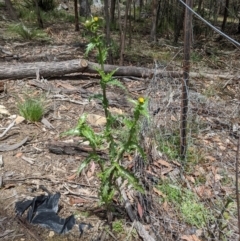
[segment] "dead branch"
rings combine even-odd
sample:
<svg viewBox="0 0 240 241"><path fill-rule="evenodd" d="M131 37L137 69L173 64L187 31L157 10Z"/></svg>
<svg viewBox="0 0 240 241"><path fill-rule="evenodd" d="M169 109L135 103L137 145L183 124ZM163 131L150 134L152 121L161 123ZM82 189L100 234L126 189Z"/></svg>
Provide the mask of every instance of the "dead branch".
<svg viewBox="0 0 240 241"><path fill-rule="evenodd" d="M98 63L89 62L83 58L78 60L72 60L56 62L42 62L28 63L6 64L4 63L0 65L0 79L12 79L27 78L29 77L34 78L38 72L43 78L49 77L60 76L73 73L81 73L85 72L90 73L98 73L97 71L100 67ZM131 76L143 78L151 78L155 74L165 77L180 78L182 75L182 71L168 71L164 69L160 69L156 70L142 67L126 66L104 65L105 72L110 72L116 70L115 75L118 76ZM189 77L196 78L202 78L202 77L214 80L221 79L232 79L234 80L239 79L239 75L220 74L200 73L192 72Z"/></svg>

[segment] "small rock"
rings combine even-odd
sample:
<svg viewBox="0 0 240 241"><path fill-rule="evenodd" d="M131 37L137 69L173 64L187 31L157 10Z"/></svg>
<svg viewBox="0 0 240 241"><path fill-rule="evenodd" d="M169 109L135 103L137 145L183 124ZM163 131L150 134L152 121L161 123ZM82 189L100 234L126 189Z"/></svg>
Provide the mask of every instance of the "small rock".
<svg viewBox="0 0 240 241"><path fill-rule="evenodd" d="M55 233L53 232L55 231L50 231L49 233L49 237L53 237Z"/></svg>

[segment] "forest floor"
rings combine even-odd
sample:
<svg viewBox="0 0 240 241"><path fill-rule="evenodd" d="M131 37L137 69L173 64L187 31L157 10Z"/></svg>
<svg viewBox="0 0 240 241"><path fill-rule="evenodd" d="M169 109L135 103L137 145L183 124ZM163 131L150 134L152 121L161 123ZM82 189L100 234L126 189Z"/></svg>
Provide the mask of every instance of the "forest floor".
<svg viewBox="0 0 240 241"><path fill-rule="evenodd" d="M104 114L101 106L94 98L90 101L87 97L100 92L99 75L84 73L46 79L41 79L36 83L36 78L30 79L4 80L5 88L0 97L0 104L7 109L0 109L0 124L1 134L16 119L15 125L4 135L0 137L0 149L3 162L0 166L0 224L0 240L79 240L94 241L115 240L128 241L141 240L122 205L120 198L116 197L113 223L108 225L105 210L99 206L98 193L99 188L98 167L93 164L80 176L76 176L76 171L87 153L70 146L80 141L80 137L64 136L60 134L76 126L79 117L84 113L89 114L88 122L97 132L104 127ZM237 146L237 130L240 126L239 93L239 80L223 78L210 79L203 76L207 73L239 76L239 52L223 40L216 42L208 42L196 41L194 50L191 56L192 71L204 73L200 79L192 79L190 83L190 115L192 119L190 130L191 136L189 164L182 163L176 156L176 141L161 139L157 145L157 159L153 158L150 166L142 168L148 175L147 195L143 198L127 187L125 187L128 197L139 220L143 223L145 228L155 240L184 240L188 241L211 240L237 240L237 217L235 191L235 165ZM17 62L56 61L83 58L88 39L82 26L80 32L75 32L73 23L62 22L49 25L45 30L51 41L21 40L7 31L8 19L1 17L0 22L0 49L0 61L12 64ZM77 224L85 228L80 238L80 231L76 225L69 233L62 235L57 234L46 228L32 225L26 221L26 213L22 218L16 217L15 206L16 202L47 194L46 190L52 194L61 193L58 216L65 218L74 214ZM128 49L125 56L124 65L142 66L150 68L164 68L174 70L181 70L182 55L182 43L175 47L168 41L160 38L157 44L150 43L147 37L136 34L132 40L132 47ZM159 93L152 91L148 97L153 99L160 108L156 114L149 113L162 134L174 136L175 126L179 124L181 76L176 80L153 76L159 82L155 86ZM132 105L127 101L128 97L136 99L140 96L147 96L152 79L135 78L129 77L119 79L127 88L127 93L118 88L111 87L108 92L112 112L131 115ZM18 103L24 100L27 96L43 98L46 111L44 116L45 122L31 123L19 117ZM197 211L188 207L190 213L184 214L185 201L178 207L171 198L166 198L167 195L184 195L185 191L181 192L170 191L190 189L214 218L209 219L204 226L196 220L201 219L203 210ZM133 153L123 159L123 165L133 171L135 164L135 157ZM27 137L27 142L13 150L4 150L3 144L11 145L19 143ZM58 149L59 154L49 147L60 144L67 146ZM163 186L163 180L169 182L170 186ZM6 16L5 10L0 8L2 16ZM94 54L89 58L95 62ZM201 217L193 216L196 211ZM11 56L19 56L19 60ZM156 99L158 93L161 99ZM208 219L209 213L204 216ZM118 38L116 33L116 44Z"/></svg>

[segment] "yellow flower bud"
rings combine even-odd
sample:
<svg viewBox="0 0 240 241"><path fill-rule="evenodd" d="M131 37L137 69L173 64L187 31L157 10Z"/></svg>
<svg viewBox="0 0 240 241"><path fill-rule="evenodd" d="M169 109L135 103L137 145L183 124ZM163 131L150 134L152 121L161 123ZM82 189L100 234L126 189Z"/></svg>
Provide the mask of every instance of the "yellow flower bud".
<svg viewBox="0 0 240 241"><path fill-rule="evenodd" d="M98 17L94 17L93 19L96 23L99 19Z"/></svg>
<svg viewBox="0 0 240 241"><path fill-rule="evenodd" d="M139 97L138 100L139 104L143 104L145 100L144 99L143 97Z"/></svg>

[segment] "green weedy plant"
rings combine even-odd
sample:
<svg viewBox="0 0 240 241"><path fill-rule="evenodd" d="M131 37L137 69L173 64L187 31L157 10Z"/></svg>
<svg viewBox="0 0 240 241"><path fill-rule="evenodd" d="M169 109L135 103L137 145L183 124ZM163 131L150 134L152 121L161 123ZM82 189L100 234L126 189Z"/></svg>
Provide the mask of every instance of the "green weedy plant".
<svg viewBox="0 0 240 241"><path fill-rule="evenodd" d="M145 155L142 149L138 143L137 129L139 120L142 115L148 117L147 110L147 102L144 98L140 97L138 101L132 100L131 101L135 107L133 113L133 117L129 118L125 117L122 121L127 137L119 140L113 136L114 129L119 123L119 118L113 116L109 110L109 103L106 92L108 86L113 85L124 88L120 82L113 78L115 71L109 73L105 73L104 68L104 63L107 57L108 50L104 43L104 36L99 31L101 24L99 17L93 17L92 19L85 22L85 27L91 32L92 36L86 50L86 54L95 49L97 50L97 58L99 65L98 72L101 77L100 82L102 93L94 96L93 97L101 100L106 119L106 124L104 130L100 133L95 133L91 127L86 122L86 115L81 116L76 127L64 133L70 135L77 135L84 138L88 142L92 149L88 156L78 168L78 173L81 173L84 168L92 161L96 162L100 167L101 171L99 175L101 184L99 193L100 203L106 207L108 212L111 212L111 205L115 194L119 189L116 181L120 176L123 180L127 180L136 190L142 192L144 191L143 187L139 184L138 179L121 164L123 157L126 152L138 151L141 156L145 158ZM100 157L97 150L102 149L108 149L108 162Z"/></svg>
<svg viewBox="0 0 240 241"><path fill-rule="evenodd" d="M22 102L20 104L19 102L17 106L19 110L20 115L24 117L25 119L29 121L34 122L40 121L43 116L44 112L44 106L42 101L41 100L37 100L30 97L28 97Z"/></svg>
<svg viewBox="0 0 240 241"><path fill-rule="evenodd" d="M31 29L27 27L22 23L18 23L20 24L10 24L8 30L10 32L14 34L15 34L19 35L22 39L27 40L32 40L34 39L48 41L49 39L48 35L42 30L38 29Z"/></svg>

